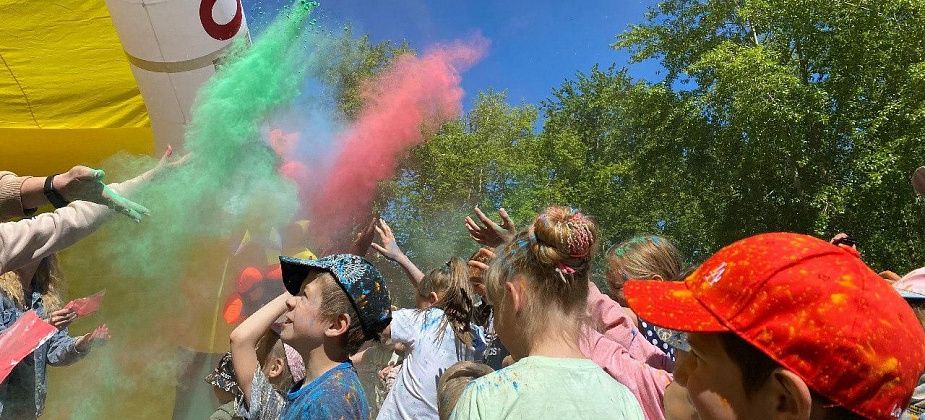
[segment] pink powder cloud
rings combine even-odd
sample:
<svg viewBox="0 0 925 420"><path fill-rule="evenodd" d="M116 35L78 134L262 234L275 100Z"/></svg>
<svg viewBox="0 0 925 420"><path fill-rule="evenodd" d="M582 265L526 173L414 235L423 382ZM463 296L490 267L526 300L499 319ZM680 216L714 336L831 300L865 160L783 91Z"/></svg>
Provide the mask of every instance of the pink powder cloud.
<svg viewBox="0 0 925 420"><path fill-rule="evenodd" d="M410 148L424 141L422 127L435 127L460 115L462 108L461 101L464 93L460 85L460 73L476 63L486 52L489 42L481 36L470 42L460 42L436 47L419 56L408 54L398 57L392 65L377 77L364 84L362 93L365 105L354 124L339 135L340 150L336 155L322 187L312 195L308 202L313 223L313 235L322 246L330 246L345 239L352 227L363 223L368 219L378 183L394 176L398 158Z"/></svg>

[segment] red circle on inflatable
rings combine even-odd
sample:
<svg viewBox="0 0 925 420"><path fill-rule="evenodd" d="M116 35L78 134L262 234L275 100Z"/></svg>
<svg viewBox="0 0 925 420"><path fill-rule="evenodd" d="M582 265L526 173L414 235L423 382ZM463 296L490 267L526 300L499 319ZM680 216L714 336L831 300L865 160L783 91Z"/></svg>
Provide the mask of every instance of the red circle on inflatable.
<svg viewBox="0 0 925 420"><path fill-rule="evenodd" d="M236 0L236 11L234 16L227 24L220 24L216 23L212 16L212 11L215 4L218 0L202 0L199 9L200 20L205 31L213 38L219 40L226 40L230 39L237 34L241 26L243 18L242 4L240 0Z"/></svg>

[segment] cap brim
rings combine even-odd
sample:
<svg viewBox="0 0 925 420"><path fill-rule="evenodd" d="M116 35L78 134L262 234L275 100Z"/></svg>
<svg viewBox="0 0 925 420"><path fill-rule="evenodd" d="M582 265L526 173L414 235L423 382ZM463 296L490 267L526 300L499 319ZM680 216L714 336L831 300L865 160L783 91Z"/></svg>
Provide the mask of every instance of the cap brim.
<svg viewBox="0 0 925 420"><path fill-rule="evenodd" d="M310 262L315 260L304 260L296 258L282 256L279 258L281 267L282 277L283 284L288 292L293 295L300 293L302 284L306 278L311 272L319 270L327 271L324 268L311 265Z"/></svg>
<svg viewBox="0 0 925 420"><path fill-rule="evenodd" d="M675 282L652 280L629 280L624 285L624 294L631 309L642 319L657 326L681 331L708 333L728 332L731 330L725 326L706 308L697 300L684 282Z"/></svg>
<svg viewBox="0 0 925 420"><path fill-rule="evenodd" d="M901 296L905 299L910 300L925 300L925 294L922 294L910 291L904 290L897 290Z"/></svg>

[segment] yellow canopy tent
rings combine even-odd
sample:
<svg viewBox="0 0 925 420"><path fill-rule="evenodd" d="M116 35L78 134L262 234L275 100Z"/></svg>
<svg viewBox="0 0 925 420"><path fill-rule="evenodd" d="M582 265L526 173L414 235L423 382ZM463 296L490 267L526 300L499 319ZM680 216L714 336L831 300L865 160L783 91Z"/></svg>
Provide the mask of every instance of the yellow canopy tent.
<svg viewBox="0 0 925 420"><path fill-rule="evenodd" d="M66 0L51 2L28 0L0 0L0 64L0 170L9 170L26 175L43 175L64 171L76 164L95 166L116 152L125 151L135 154L152 154L154 143L147 111L105 4L104 0Z"/></svg>

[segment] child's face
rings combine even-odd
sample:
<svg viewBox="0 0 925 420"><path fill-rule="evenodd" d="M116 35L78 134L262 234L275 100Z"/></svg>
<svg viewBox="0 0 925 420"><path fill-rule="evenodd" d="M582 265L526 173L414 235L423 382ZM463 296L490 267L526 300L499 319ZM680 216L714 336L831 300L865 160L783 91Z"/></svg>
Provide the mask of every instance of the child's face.
<svg viewBox="0 0 925 420"><path fill-rule="evenodd" d="M300 293L287 299L286 303L288 310L283 316L283 323L280 336L284 342L296 348L311 348L316 347L322 343L326 326L322 319L320 311L323 281L325 277L332 277L327 272L313 277L309 276Z"/></svg>
<svg viewBox="0 0 925 420"><path fill-rule="evenodd" d="M718 334L689 334L691 351L685 358L677 360L681 363L675 369L684 373L674 376L679 384L687 388L690 400L702 420L770 419L773 407L769 410L763 403L768 399L762 397L763 390L759 389L751 395L747 395L744 388L741 371L727 353Z"/></svg>

